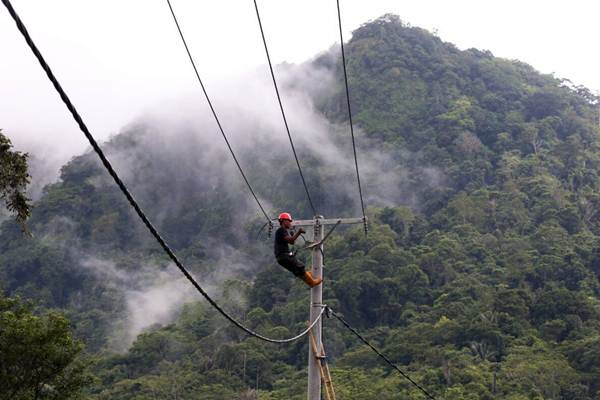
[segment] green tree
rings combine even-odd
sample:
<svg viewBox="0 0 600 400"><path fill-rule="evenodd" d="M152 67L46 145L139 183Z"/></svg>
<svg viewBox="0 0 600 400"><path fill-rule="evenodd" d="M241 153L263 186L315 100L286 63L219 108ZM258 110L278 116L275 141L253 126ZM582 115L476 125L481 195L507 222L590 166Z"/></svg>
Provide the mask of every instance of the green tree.
<svg viewBox="0 0 600 400"><path fill-rule="evenodd" d="M533 346L518 346L512 349L509 355L502 364L500 375L498 379L500 390L505 393L521 393L531 398L555 399L566 398L560 395L569 389L579 380L576 372L569 364L566 358L545 348L538 343Z"/></svg>
<svg viewBox="0 0 600 400"><path fill-rule="evenodd" d="M12 150L12 144L9 138L4 135L0 129L0 197L5 203L8 210L12 213L16 214L16 220L25 228L24 224L31 212L31 205L25 193L25 189L30 179L27 162L28 155L17 151Z"/></svg>
<svg viewBox="0 0 600 400"><path fill-rule="evenodd" d="M66 318L57 313L49 313L43 316L34 316L30 306L22 303L17 299L0 297L0 400L76 399L83 387L90 382L84 363L76 357L81 352L83 345L73 338Z"/></svg>

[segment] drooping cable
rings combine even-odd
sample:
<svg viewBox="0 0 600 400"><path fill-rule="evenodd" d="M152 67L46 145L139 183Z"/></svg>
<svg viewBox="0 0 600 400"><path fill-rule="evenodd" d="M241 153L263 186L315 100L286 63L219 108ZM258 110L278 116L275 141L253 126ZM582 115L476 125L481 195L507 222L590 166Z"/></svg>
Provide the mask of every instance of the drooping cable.
<svg viewBox="0 0 600 400"><path fill-rule="evenodd" d="M340 6L339 0L336 0L337 5L338 21L339 28L342 59L343 70L348 112L351 135L354 159L361 206L364 222L365 235L368 232L368 228L366 216L359 170L358 163L354 131L353 126L349 87L347 73L342 26Z"/></svg>
<svg viewBox="0 0 600 400"><path fill-rule="evenodd" d="M372 350L389 365L398 372L413 385L417 388L423 393L431 400L436 400L434 396L432 395L424 388L416 382L408 375L404 372L386 356L383 354L369 342L341 316L329 308L327 308L326 315L333 315L337 319L360 340Z"/></svg>
<svg viewBox="0 0 600 400"><path fill-rule="evenodd" d="M206 89L201 79L193 58L190 51L172 6L170 0L166 0L185 49L196 76L199 83L222 136L241 175L248 188L266 219L271 220L259 200L248 180L238 160L226 135L210 99Z"/></svg>
<svg viewBox="0 0 600 400"><path fill-rule="evenodd" d="M282 103L272 64L270 57L264 31L262 24L258 7L256 0L254 0L254 4L262 39L264 46L272 80L285 127L297 166L309 203L314 215L316 216L317 212L313 202L303 173L300 164L298 156L296 151L287 120Z"/></svg>
<svg viewBox="0 0 600 400"><path fill-rule="evenodd" d="M273 343L286 343L297 340L307 334L321 317L325 309L323 306L319 316L308 328L299 334L291 338L285 339L274 339L263 336L249 329L236 320L220 307L197 282L191 275L177 257L149 220L139 205L120 178L103 152L53 73L33 41L23 23L10 2L10 0L2 0L16 24L19 30L45 72L81 130L100 159L103 165L117 185L144 224L165 252L188 280L205 299L222 315L233 324L248 334L261 340Z"/></svg>

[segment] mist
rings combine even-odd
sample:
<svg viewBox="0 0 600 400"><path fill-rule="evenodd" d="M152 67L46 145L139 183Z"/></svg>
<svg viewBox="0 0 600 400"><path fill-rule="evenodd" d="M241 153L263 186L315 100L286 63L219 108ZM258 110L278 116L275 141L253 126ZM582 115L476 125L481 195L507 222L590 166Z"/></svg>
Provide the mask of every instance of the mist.
<svg viewBox="0 0 600 400"><path fill-rule="evenodd" d="M282 64L275 68L292 137L299 152L301 164L306 174L310 175L311 163L317 163L324 166L323 171L332 171L318 197L325 199L332 196L351 213L359 211L358 192L348 124L331 123L316 109L315 102L334 96L337 84L333 68L339 55L337 48L333 48L319 56L331 66L318 66L312 61L301 64ZM217 114L235 152L247 164L242 166L248 175L252 175L251 167L256 164L268 171L282 159L292 159L292 154L267 66L263 66L233 77L205 83ZM199 86L195 85L187 94L166 99L146 108L118 132L110 136L117 137L140 127L148 131L147 136L138 138L145 148L158 152L167 152L180 163L178 171L191 174L203 170L204 179L214 164L232 180L240 179L218 129ZM357 125L358 161L363 178L364 192L370 205L391 205L403 203L416 207L419 202L405 187L406 172L398 169L398 154L382 153L379 146L364 135ZM43 186L59 179L59 168L85 148L82 140L55 140L62 135L37 136L29 132L6 132L13 139L16 149L29 153L32 182L29 188L30 196L35 200L39 199ZM127 181L135 181L134 176L142 167L134 152L118 152L109 154L119 173ZM431 185L437 185L443 180L441 172L424 165L432 173ZM194 153L203 155L203 159L194 159ZM184 199L175 199L175 204ZM273 208L281 205L269 204Z"/></svg>
<svg viewBox="0 0 600 400"><path fill-rule="evenodd" d="M255 256L225 245L220 241L226 232L239 243L247 242L247 231L243 226L261 216L233 162L199 87L196 92L162 101L140 113L102 146L118 173L163 235L174 248L187 248L192 243L200 243L203 252L203 265L193 265L192 270L200 283L210 294L219 297L223 283L229 279L251 280L258 269L265 268ZM319 110L318 102L339 94L339 84L332 66L339 55L332 50L320 56L330 61L324 63L284 64L276 67L276 73L292 137L318 209L326 216L359 216L361 212L348 124L331 122ZM305 207L303 216L293 205L306 203L268 70L264 67L207 86L214 107L231 144L261 201L272 216L284 208L299 217L308 218L312 216ZM60 245L61 241L80 247L81 267L123 296L123 314L111 329L110 348L116 351L125 351L140 333L155 326L173 323L183 304L201 299L173 264L140 262L135 268L121 269L110 255L100 250L72 242L76 235L72 220L57 215L40 239ZM403 160L411 159L415 155L399 150L383 150L379 143L369 137L357 126L355 130L358 148L358 159L367 207L405 205L417 208L422 200L413 189L415 179L402 165ZM79 144L62 146L60 141L48 140L46 144L20 135L15 142L19 149L30 152L32 184L29 188L32 198L41 199L43 185L58 181L61 165L81 152ZM211 216L213 206L218 213L226 209L231 222L224 226L207 226L181 242L176 242L182 217L192 213ZM428 165L419 166L422 183L433 187L443 185L444 177L440 171ZM115 189L114 182L104 171L85 180L99 190ZM153 240L135 218L136 230L141 242L152 244ZM76 162L98 164L97 156L89 151Z"/></svg>
<svg viewBox="0 0 600 400"><path fill-rule="evenodd" d="M122 352L127 350L138 335L146 329L156 324L164 325L173 321L177 315L177 311L181 305L194 299L194 291L192 286L180 275L173 264L163 267L156 265L140 265L135 271L126 271L118 269L113 261L94 257L88 257L81 262L81 267L103 281L105 285L123 294L125 301L125 312L123 316L114 322L111 329L113 333L109 339L109 345L113 351Z"/></svg>
<svg viewBox="0 0 600 400"><path fill-rule="evenodd" d="M133 269L123 270L111 259L82 254L81 268L102 281L104 285L121 294L124 299L124 313L114 321L111 328L112 333L108 341L110 350L118 352L126 352L139 334L147 330L172 323L176 320L183 305L205 300L182 274L173 263L158 264L141 262ZM211 261L209 270L202 273L192 273L193 277L210 296L218 301L222 298L223 293L222 288L224 283L232 279L248 279L249 271L256 270L257 266L250 255L223 245L212 247L211 256L216 261ZM232 308L231 304L223 304L225 309ZM237 302L245 302L244 298L238 297ZM228 298L228 303L233 299Z"/></svg>
<svg viewBox="0 0 600 400"><path fill-rule="evenodd" d="M331 203L346 216L361 212L349 127L346 123L332 123L317 109L316 102L334 96L337 85L333 69L316 66L311 62L299 65L285 64L277 67L276 73L289 126L309 188L321 203ZM271 186L260 186L257 194L269 209L279 210L285 204L273 203L268 194L294 186L299 187L301 183L294 163L291 179L283 181L280 173L283 165L293 164L293 156L270 77L265 67L208 87L216 111L225 132L252 185L257 185L256 179L267 177L272 179ZM132 125L142 126L149 132L139 137L139 142L146 151L166 154L176 161L178 174L203 175L194 179L204 182L224 177L231 188L243 192L248 199L240 209L247 210L256 208L246 189L203 97L198 89L198 94L159 104L138 117ZM381 143L366 137L358 125L355 129L358 149L358 162L363 181L363 188L368 206L386 206L405 205L418 208L420 201L411 186L415 179L402 165L402 161L413 159L413 155L403 150L382 151ZM131 173L138 174L142 167L134 154L117 152L112 157L122 175L132 179ZM443 186L444 174L430 165L421 165L421 184L433 187ZM166 207L171 209L187 199L175 197ZM338 53L331 51L324 56L335 59ZM318 165L320 176L311 176ZM305 202L305 198L295 200Z"/></svg>

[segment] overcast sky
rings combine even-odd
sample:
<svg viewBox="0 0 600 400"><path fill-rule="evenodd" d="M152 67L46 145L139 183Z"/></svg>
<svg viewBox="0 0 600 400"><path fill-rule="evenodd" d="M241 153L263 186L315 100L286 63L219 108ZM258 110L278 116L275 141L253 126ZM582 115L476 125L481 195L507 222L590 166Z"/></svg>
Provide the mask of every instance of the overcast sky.
<svg viewBox="0 0 600 400"><path fill-rule="evenodd" d="M35 41L94 134L103 139L116 132L146 109L163 101L172 101L182 94L197 94L200 108L205 106L171 17L165 0L12 0L13 5L22 18ZM599 33L600 1L579 0L506 0L502 1L452 0L393 1L389 0L341 0L345 39L361 24L387 13L394 13L412 25L436 31L443 40L455 43L461 49L473 47L490 50L497 56L525 61L542 72L568 78L593 90L600 90L600 68ZM54 153L74 153L86 148L86 142L52 88L4 8L0 5L0 127L12 137L17 147L28 149L41 146ZM209 92L218 82L246 71L264 67L265 59L252 0L171 0ZM326 49L338 41L335 0L260 0L259 4L273 62L301 62Z"/></svg>

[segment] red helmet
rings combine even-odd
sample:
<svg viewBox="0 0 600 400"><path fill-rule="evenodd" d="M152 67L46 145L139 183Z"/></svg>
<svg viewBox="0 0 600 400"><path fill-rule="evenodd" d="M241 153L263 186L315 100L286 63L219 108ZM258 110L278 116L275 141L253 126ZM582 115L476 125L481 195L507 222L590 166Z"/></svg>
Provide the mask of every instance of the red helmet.
<svg viewBox="0 0 600 400"><path fill-rule="evenodd" d="M282 220L286 220L293 221L291 214L284 212L279 215L278 219L281 223Z"/></svg>

